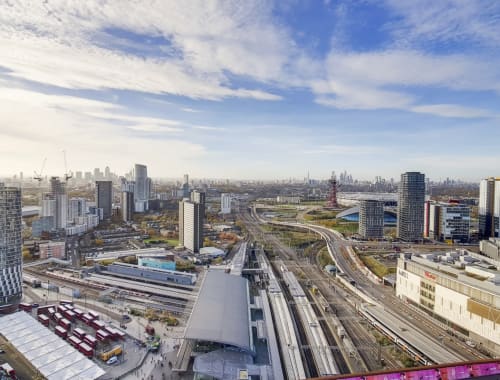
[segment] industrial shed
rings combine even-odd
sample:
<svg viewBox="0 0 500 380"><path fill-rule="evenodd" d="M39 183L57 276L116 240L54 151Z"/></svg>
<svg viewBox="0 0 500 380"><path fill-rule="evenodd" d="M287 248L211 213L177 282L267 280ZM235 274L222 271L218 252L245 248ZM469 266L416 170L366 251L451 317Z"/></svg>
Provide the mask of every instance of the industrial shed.
<svg viewBox="0 0 500 380"><path fill-rule="evenodd" d="M57 336L50 330L41 324L25 312L22 311L0 317L0 333L45 377L49 380L64 380L81 379L90 380L97 379L104 375L105 371L72 347L68 343Z"/></svg>

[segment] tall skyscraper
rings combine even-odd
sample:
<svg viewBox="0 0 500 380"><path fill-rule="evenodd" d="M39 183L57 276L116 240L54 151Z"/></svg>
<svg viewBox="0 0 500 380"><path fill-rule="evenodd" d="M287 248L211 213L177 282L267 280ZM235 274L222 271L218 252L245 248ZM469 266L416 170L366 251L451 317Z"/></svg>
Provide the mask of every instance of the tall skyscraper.
<svg viewBox="0 0 500 380"><path fill-rule="evenodd" d="M194 253L198 253L203 246L203 230L205 211L205 193L196 191L192 191L190 199L184 198L179 204L179 243Z"/></svg>
<svg viewBox="0 0 500 380"><path fill-rule="evenodd" d="M182 187L183 197L189 197L190 190L189 181L189 176L188 174L184 174L183 178L183 182Z"/></svg>
<svg viewBox="0 0 500 380"><path fill-rule="evenodd" d="M500 211L500 177L497 178L491 177L481 181L480 184L479 211L479 234L481 238L486 239L490 237L500 237L499 233L500 225L499 227Z"/></svg>
<svg viewBox="0 0 500 380"><path fill-rule="evenodd" d="M144 212L148 210L149 188L149 184L147 172L147 166L140 164L135 164L134 170L135 184L134 193L135 211L140 213Z"/></svg>
<svg viewBox="0 0 500 380"><path fill-rule="evenodd" d="M401 179L398 190L397 229L397 237L404 241L411 242L423 239L424 225L424 213L425 191L425 175L418 172L406 172L401 175Z"/></svg>
<svg viewBox="0 0 500 380"><path fill-rule="evenodd" d="M384 218L384 202L375 200L361 200L359 207L359 234L363 237L367 239L378 239L383 238Z"/></svg>
<svg viewBox="0 0 500 380"><path fill-rule="evenodd" d="M122 220L126 222L133 220L133 214L135 210L134 195L135 181L128 181L125 177L121 177L121 208Z"/></svg>
<svg viewBox="0 0 500 380"><path fill-rule="evenodd" d="M68 200L66 190L66 183L60 181L59 177L51 177L50 182L50 190L48 195L47 193L42 201L42 207L46 206L42 212L43 216L54 216L55 229L62 229L67 227L68 211Z"/></svg>
<svg viewBox="0 0 500 380"><path fill-rule="evenodd" d="M112 181L96 181L96 204L97 208L103 208L103 219L110 219L112 214Z"/></svg>
<svg viewBox="0 0 500 380"><path fill-rule="evenodd" d="M221 213L224 214L230 214L231 212L231 195L226 193L222 193L221 196Z"/></svg>
<svg viewBox="0 0 500 380"><path fill-rule="evenodd" d="M111 175L110 168L107 166L105 167L104 176L106 180L110 180L111 179Z"/></svg>
<svg viewBox="0 0 500 380"><path fill-rule="evenodd" d="M22 222L21 189L10 187L5 187L3 183L0 183L0 282L0 313L10 312L15 310L22 297Z"/></svg>

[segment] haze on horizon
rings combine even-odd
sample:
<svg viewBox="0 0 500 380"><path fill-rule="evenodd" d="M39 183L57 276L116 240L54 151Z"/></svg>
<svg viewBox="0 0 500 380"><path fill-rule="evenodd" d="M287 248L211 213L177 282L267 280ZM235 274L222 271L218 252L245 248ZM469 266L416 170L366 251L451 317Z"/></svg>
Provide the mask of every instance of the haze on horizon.
<svg viewBox="0 0 500 380"><path fill-rule="evenodd" d="M146 164L152 177L180 177L184 172L199 178L304 178L309 171L311 178L328 178L332 170L350 172L355 178L372 179L376 176L398 179L401 172L417 170L434 180L447 177L475 181L494 174L500 163L499 93L500 89L500 3L493 0L480 2L444 1L403 2L395 0L376 2L329 1L192 1L174 2L146 0L141 2L112 1L100 6L96 0L81 2L17 2L0 4L0 150L3 176L23 171L26 178L40 168L43 158L47 157L46 174L64 173L62 150L66 150L69 169L87 171L108 166L117 174L124 174L137 162Z"/></svg>

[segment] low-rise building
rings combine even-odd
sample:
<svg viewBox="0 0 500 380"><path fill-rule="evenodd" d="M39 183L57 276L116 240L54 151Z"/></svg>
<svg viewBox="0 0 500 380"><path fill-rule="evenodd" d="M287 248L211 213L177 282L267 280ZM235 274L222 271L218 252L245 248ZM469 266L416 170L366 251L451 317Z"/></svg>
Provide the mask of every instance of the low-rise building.
<svg viewBox="0 0 500 380"><path fill-rule="evenodd" d="M464 243L469 241L470 237L470 206L454 203L430 203L428 216L429 218L428 222L429 238L440 241L458 241Z"/></svg>
<svg viewBox="0 0 500 380"><path fill-rule="evenodd" d="M49 241L50 242L40 244L39 246L40 258L42 259L53 258L64 259L66 253L65 246L65 242L61 242Z"/></svg>
<svg viewBox="0 0 500 380"><path fill-rule="evenodd" d="M138 257L138 265L141 267L145 267L161 269L169 270L174 271L176 270L176 264L175 259L171 258L171 259L160 258L156 257Z"/></svg>
<svg viewBox="0 0 500 380"><path fill-rule="evenodd" d="M299 196L285 196L279 195L281 196L277 196L276 201L277 203L284 204L300 204L301 200L301 197Z"/></svg>
<svg viewBox="0 0 500 380"><path fill-rule="evenodd" d="M480 250L482 254L497 261L500 261L500 239L498 238L491 238L488 240L482 240L480 243Z"/></svg>

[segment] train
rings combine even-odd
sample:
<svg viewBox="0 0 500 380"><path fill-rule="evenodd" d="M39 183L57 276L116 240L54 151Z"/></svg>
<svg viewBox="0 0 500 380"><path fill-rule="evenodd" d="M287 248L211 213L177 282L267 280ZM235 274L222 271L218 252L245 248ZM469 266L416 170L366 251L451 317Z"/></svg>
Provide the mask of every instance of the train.
<svg viewBox="0 0 500 380"><path fill-rule="evenodd" d="M436 363L428 359L424 354L420 352L416 349L410 344L406 341L398 336L397 332L393 328L384 325L374 318L372 315L362 308L358 311L367 319L372 326L384 335L408 354L415 360L419 363L425 366L431 365Z"/></svg>

